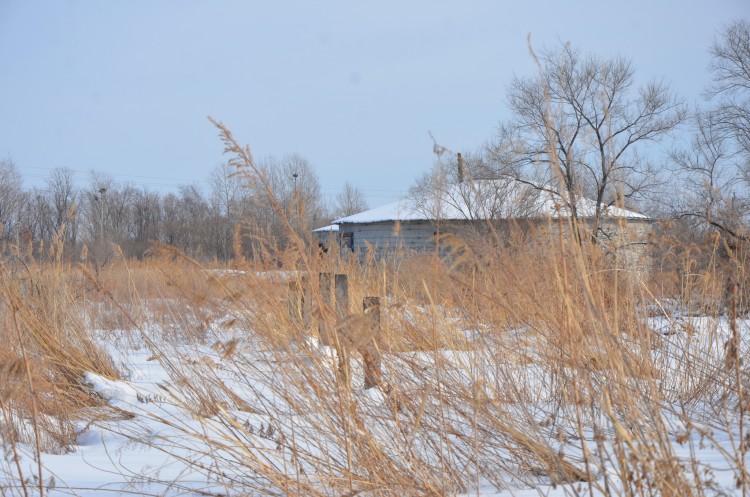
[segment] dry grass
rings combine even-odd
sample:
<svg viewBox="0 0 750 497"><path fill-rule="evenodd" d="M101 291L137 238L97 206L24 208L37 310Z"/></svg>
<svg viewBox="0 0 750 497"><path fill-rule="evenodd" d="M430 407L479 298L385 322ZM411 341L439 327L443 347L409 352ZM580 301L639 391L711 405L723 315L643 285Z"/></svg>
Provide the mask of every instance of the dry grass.
<svg viewBox="0 0 750 497"><path fill-rule="evenodd" d="M90 420L92 406L100 405L81 381L87 370L115 379L119 374L105 353L95 345L89 330L121 331L134 337L146 336L155 356L171 374L172 400L206 424L199 432L185 434L201 439L227 470L223 484L238 491L257 490L289 495L346 494L451 494L469 491L482 481L504 488L542 483L582 482L595 492L609 494L616 488L630 495L702 495L708 476L675 456L678 438L709 417L738 420L747 414L741 396L748 383L747 365L689 345L695 330L674 328L688 340L679 347L649 328L648 313L663 312L665 291L656 300L653 288L623 272L595 246L579 246L560 239L519 236L496 245L461 247L464 260L428 254L412 258L361 262L335 255L275 254L288 264L277 271L247 260L242 271L204 267L171 249L157 246L148 260L113 263L97 275L83 267L8 263L3 280L4 333L2 397L6 440L28 441L41 432L40 450L62 450L74 443L76 420ZM356 334L362 314L361 303L368 295L382 298L382 330L376 344L382 356L382 381L377 396L362 390L361 358L349 347L351 386L344 382L328 356L309 344L321 325ZM348 317L336 317L316 283L320 271L348 274L351 300ZM720 273L712 267L698 279L713 282L699 298L707 309L727 309L729 299L742 294L739 287L718 298L714 287ZM290 281L306 280L306 318L289 310ZM217 359L183 361L187 344L213 345ZM719 331L709 329L708 341L721 348ZM738 476L747 475L743 457L738 457ZM673 312L662 317L679 327ZM672 294L674 302L686 301L683 295ZM247 413L248 420L240 422L237 412Z"/></svg>
<svg viewBox="0 0 750 497"><path fill-rule="evenodd" d="M91 330L121 332L145 343L171 377L164 394L200 422L200 429L172 426L202 444L200 451L222 469L221 476L196 466L232 493L287 495L449 495L473 491L484 482L509 491L524 486L571 483L565 492L635 496L708 494L714 481L696 456L678 459L680 445L725 434L739 441L727 455L743 494L748 490L745 431L750 373L740 354L749 348L737 325L747 305L746 250L722 251L719 242L696 249L673 247L656 264L653 281L644 281L595 245L580 245L562 235L546 236L519 231L467 240L446 236L447 254L407 254L384 261L314 253L308 240L297 237L289 222L293 246L281 252L268 247L261 260L237 260L234 269L205 267L169 247L157 246L143 262L119 260L96 272L84 266L40 265L21 259L6 261L2 279L3 343L0 359L4 443L12 445L35 435L38 450L69 447L75 438L74 421L87 419L97 402L81 381L86 371L117 379L118 371L91 335ZM348 274L350 307L337 313L317 284L320 272ZM357 351L363 345L375 346L383 364L378 388L363 390L362 360ZM238 148L225 130L227 145L245 174L263 184L247 150ZM372 295L381 298L381 330L376 340L361 302ZM340 330L331 342L339 357L349 355L348 365L315 344L319 329ZM728 338L717 325L699 333L687 316L696 311L734 331ZM288 302L295 282L306 292L302 309ZM214 358L194 357L194 345L213 347ZM666 325L654 331L654 315Z"/></svg>
<svg viewBox="0 0 750 497"><path fill-rule="evenodd" d="M726 367L688 348L666 361L653 353L661 338L648 327L647 310L654 301L647 289L621 273L594 247L560 246L557 239L529 247L526 239L518 239L499 252L476 246L474 263L458 267L433 255L410 261L419 271L404 272L397 261L360 263L327 256L275 272L253 269L229 276L203 268L183 257L183 271L204 278L198 285L192 277L168 280L170 293L157 294L159 299L178 298L211 310L225 330L245 330L237 337L214 343L221 365L231 371L236 382L225 383L213 363L197 362L186 371L174 369L174 383L180 387L173 400L206 421L230 477L224 483L236 489L256 488L286 494L367 493L442 494L467 491L478 481L491 481L500 488L531 483L585 481L596 493L624 487L633 495L701 495L706 476L684 468L675 456L675 420L697 421L715 389L738 393ZM351 323L364 296L377 295L383 300L383 329L377 344L383 354L382 404L362 395L359 359L354 355L352 387L344 384L326 355L306 345L305 336L317 336L318 324L336 326L337 320L315 283L319 272L333 270L350 275ZM306 277L310 317L306 323L289 310L289 280ZM182 342L167 340L161 359L168 365L180 353ZM252 414L268 424L263 428L238 421L236 410ZM173 273L175 261L154 260L154 273ZM157 316L163 328L177 317L185 326L191 319L166 312ZM663 381L677 371L684 371L681 381ZM739 369L738 381L747 382L747 369ZM675 406L689 405L695 410L675 412Z"/></svg>
<svg viewBox="0 0 750 497"><path fill-rule="evenodd" d="M20 255L12 259L0 262L0 311L1 315L0 346L0 434L5 449L7 470L19 482L22 494L29 495L31 483L26 482L25 470L20 463L18 443L23 443L33 447L36 454L37 468L29 472L39 475L38 492L43 493L43 471L40 454L44 452L63 453L75 444L80 423L88 423L106 413L105 405L89 391L84 378L85 373L92 372L115 379L120 375L106 352L98 346L83 323L80 311L86 304L80 273L62 264L38 265L33 259Z"/></svg>

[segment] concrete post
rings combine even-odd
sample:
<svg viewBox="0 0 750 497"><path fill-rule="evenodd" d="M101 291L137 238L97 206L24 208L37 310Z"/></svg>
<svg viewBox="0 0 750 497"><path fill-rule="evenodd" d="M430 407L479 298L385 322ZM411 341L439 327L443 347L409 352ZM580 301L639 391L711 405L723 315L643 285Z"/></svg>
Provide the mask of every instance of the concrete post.
<svg viewBox="0 0 750 497"><path fill-rule="evenodd" d="M365 314L369 316L373 323L373 338L360 348L360 353L362 354L364 366L364 389L371 388L380 384L382 376L381 365L381 357L379 349L379 345L381 342L381 309L379 297L365 297L363 301L363 310Z"/></svg>

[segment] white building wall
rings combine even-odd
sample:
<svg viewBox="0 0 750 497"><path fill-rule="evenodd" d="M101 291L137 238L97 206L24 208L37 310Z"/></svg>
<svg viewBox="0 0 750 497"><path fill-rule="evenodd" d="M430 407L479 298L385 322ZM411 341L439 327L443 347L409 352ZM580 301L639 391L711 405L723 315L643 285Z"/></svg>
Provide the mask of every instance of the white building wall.
<svg viewBox="0 0 750 497"><path fill-rule="evenodd" d="M363 254L367 254L368 246L376 250L376 257L382 257L400 250L412 251L413 250L422 251L434 248L434 240L435 228L431 222L412 222L404 223L380 222L378 223L356 224L343 224L339 227L342 233L352 234L353 252Z"/></svg>
<svg viewBox="0 0 750 497"><path fill-rule="evenodd" d="M430 221L415 221L395 223L390 221L371 223L342 223L340 227L342 238L346 234L352 234L353 251L361 256L367 254L370 249L375 251L375 257L380 258L402 251L430 251L435 249L435 224ZM604 219L601 228L611 237L608 241L603 237L602 242L615 252L625 265L638 272L646 271L650 264L650 260L645 249L651 229L652 222L647 220ZM441 228L441 232L452 232L460 234L468 227L462 222L446 222ZM546 226L554 233L558 231L556 223L550 223L546 220L530 220L529 222L538 227Z"/></svg>

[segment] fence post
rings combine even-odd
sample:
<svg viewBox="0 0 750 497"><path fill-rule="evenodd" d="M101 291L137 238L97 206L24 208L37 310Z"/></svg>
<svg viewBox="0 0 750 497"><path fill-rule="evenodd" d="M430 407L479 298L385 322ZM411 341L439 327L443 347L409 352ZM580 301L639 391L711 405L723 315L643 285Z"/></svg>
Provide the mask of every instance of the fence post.
<svg viewBox="0 0 750 497"><path fill-rule="evenodd" d="M320 273L319 282L322 301L325 308L334 310L336 323L346 317L349 312L349 293L348 276L344 274ZM323 345L335 347L338 359L338 376L345 385L350 385L349 360L347 352L340 342L335 330L335 325L325 311L321 313L321 321L319 325L320 338Z"/></svg>
<svg viewBox="0 0 750 497"><path fill-rule="evenodd" d="M335 304L337 321L344 319L349 313L349 293L348 276L345 274L335 274ZM347 387L350 386L350 366L348 352L344 346L340 343L338 336L334 337L338 359L338 373L340 378Z"/></svg>
<svg viewBox="0 0 750 497"><path fill-rule="evenodd" d="M323 308L320 313L318 327L321 343L323 346L330 346L331 341L330 339L333 335L334 331L329 319L326 316L326 309L332 308L334 296L333 289L333 277L332 273L322 272L319 275L319 286L322 304Z"/></svg>
<svg viewBox="0 0 750 497"><path fill-rule="evenodd" d="M290 281L288 287L288 310L290 318L294 324L303 328L307 326L309 319L307 311L307 300L306 296L307 290L307 277L303 276L300 278L295 278Z"/></svg>
<svg viewBox="0 0 750 497"><path fill-rule="evenodd" d="M379 297L365 297L363 301L363 310L365 314L369 316L373 323L373 338L360 348L363 359L364 371L364 388L367 389L377 386L380 382L382 376L381 365L381 357L379 349L379 345L381 337L381 309Z"/></svg>
<svg viewBox="0 0 750 497"><path fill-rule="evenodd" d="M345 318L349 313L349 293L348 276L345 274L335 274L335 291L336 313L337 319Z"/></svg>

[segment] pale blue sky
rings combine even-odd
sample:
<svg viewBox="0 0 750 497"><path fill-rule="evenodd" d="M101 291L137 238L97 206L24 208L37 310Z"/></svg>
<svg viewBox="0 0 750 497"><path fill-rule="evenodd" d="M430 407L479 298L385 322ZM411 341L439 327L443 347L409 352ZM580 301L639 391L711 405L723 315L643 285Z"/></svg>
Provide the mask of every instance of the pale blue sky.
<svg viewBox="0 0 750 497"><path fill-rule="evenodd" d="M52 167L72 168L82 184L91 169L106 171L117 180L165 192L187 182L206 186L209 171L223 160L222 145L206 115L225 122L240 141L250 145L257 158L296 152L309 159L319 175L324 194L333 196L347 180L364 190L371 206L379 205L406 191L416 176L431 166L433 158L429 131L450 150L474 150L490 138L505 112L505 89L513 75L530 75L535 69L526 49L528 32L536 49L566 41L586 51L606 55L622 54L633 59L639 79L664 78L690 103L698 100L701 87L707 82L708 47L722 24L750 14L748 0L506 2L498 1L234 1L68 1L0 0L0 157L11 157L24 175L26 187L41 186Z"/></svg>

